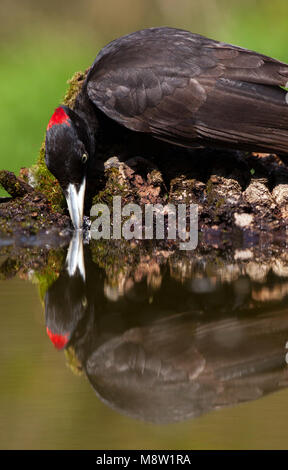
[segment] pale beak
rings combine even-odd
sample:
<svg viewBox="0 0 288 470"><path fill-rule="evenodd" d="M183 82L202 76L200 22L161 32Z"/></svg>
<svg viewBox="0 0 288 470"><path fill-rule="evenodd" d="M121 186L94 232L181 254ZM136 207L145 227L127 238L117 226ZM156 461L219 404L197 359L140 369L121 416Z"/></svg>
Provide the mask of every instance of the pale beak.
<svg viewBox="0 0 288 470"><path fill-rule="evenodd" d="M86 184L86 180L85 176L82 182L78 191L77 190L75 184L70 183L67 190L65 194L70 215L73 224L75 229L78 230L82 229L83 223L84 201L85 192Z"/></svg>
<svg viewBox="0 0 288 470"><path fill-rule="evenodd" d="M67 254L66 263L67 270L70 277L74 276L78 268L79 271L84 281L85 281L85 267L83 249L83 237L81 231L74 232L72 240L70 242Z"/></svg>

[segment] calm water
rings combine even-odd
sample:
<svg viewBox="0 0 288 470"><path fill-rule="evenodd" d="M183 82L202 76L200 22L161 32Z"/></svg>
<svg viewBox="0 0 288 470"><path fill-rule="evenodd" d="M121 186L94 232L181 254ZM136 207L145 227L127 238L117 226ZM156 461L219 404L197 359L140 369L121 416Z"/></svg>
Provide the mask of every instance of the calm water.
<svg viewBox="0 0 288 470"><path fill-rule="evenodd" d="M120 246L113 249L101 244L85 245L75 239L67 255L67 248L3 248L1 257L0 306L0 375L1 379L0 422L0 447L6 449L189 449L207 449L288 448L288 367L285 359L288 348L288 264L284 253L259 261L252 250L237 250L230 254L170 254L164 250L142 251L135 247L129 251Z"/></svg>

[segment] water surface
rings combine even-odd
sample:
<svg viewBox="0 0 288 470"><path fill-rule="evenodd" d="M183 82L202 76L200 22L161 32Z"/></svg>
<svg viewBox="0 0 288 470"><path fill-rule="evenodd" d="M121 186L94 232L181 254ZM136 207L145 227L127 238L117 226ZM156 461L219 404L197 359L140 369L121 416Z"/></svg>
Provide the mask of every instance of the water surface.
<svg viewBox="0 0 288 470"><path fill-rule="evenodd" d="M74 241L74 247L52 248L42 247L2 248L0 289L1 355L0 447L4 449L200 449L287 448L287 408L288 404L286 346L288 339L288 266L284 252L257 259L255 250L235 250L231 253L208 252L186 255L149 247L144 250L136 246L128 250L121 245L114 247L99 243L83 245Z"/></svg>

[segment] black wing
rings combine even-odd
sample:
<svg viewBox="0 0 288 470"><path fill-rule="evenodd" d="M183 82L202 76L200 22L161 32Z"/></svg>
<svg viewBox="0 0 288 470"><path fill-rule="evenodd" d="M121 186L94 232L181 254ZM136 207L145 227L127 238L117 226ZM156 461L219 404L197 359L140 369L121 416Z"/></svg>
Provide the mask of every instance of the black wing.
<svg viewBox="0 0 288 470"><path fill-rule="evenodd" d="M276 60L248 50L218 42L184 31L171 28L153 28L134 33L114 41L104 48L97 57L89 72L86 82L88 97L108 116L130 129L137 131L150 133L155 137L189 147L197 142L259 147L263 149L273 148L281 152L288 151L288 106L286 100L286 91L279 87L286 87L288 80L288 66Z"/></svg>

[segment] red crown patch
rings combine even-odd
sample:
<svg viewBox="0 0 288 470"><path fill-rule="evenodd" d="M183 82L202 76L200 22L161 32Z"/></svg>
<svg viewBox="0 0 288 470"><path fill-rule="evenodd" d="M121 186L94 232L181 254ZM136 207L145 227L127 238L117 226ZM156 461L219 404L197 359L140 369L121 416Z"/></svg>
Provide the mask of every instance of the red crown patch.
<svg viewBox="0 0 288 470"><path fill-rule="evenodd" d="M62 335L54 333L47 327L46 330L49 337L52 342L57 349L62 349L67 343L69 339L69 333Z"/></svg>
<svg viewBox="0 0 288 470"><path fill-rule="evenodd" d="M66 124L70 126L70 121L69 117L66 113L62 107L58 107L54 112L48 123L47 130L49 130L52 126L65 123Z"/></svg>

